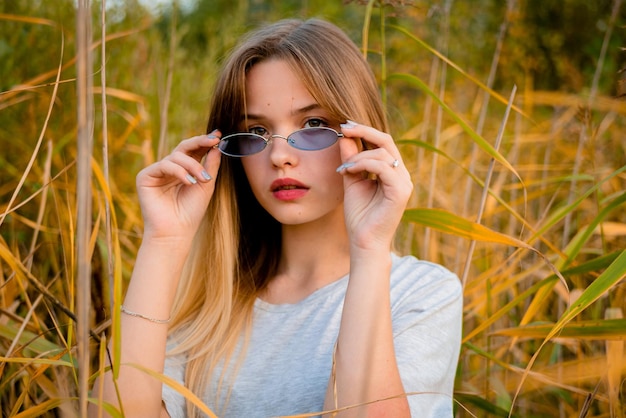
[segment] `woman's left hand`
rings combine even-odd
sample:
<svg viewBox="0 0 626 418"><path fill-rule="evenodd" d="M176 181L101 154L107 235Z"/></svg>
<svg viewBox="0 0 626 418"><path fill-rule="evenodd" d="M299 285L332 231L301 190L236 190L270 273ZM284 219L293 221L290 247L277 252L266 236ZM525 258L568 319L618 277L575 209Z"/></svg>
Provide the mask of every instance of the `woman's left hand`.
<svg viewBox="0 0 626 418"><path fill-rule="evenodd" d="M341 159L343 163L338 170L344 177L344 204L346 224L352 247L368 250L389 250L394 234L403 214L413 189L410 175L403 162L399 151L392 137L388 134L367 126L349 122L340 126L345 137L340 140ZM359 137L375 148L359 151L356 141Z"/></svg>

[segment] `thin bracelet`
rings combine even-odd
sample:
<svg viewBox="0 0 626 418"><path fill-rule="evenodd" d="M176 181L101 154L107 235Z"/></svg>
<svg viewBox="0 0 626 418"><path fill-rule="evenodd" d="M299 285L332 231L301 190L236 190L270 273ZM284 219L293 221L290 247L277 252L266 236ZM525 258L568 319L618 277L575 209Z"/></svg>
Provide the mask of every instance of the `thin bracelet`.
<svg viewBox="0 0 626 418"><path fill-rule="evenodd" d="M158 319L146 316L142 314L128 310L122 304L121 306L121 312L125 313L125 314L143 319L147 320L154 323L161 324L166 324L170 322L171 318L171 317L167 319L163 320L164 319Z"/></svg>

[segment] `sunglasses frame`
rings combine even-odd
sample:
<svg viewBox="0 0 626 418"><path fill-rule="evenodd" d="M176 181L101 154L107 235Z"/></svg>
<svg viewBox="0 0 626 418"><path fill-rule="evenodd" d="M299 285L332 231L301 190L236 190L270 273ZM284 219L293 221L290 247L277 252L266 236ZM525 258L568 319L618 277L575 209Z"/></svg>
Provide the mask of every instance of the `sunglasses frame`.
<svg viewBox="0 0 626 418"><path fill-rule="evenodd" d="M286 140L289 145L297 149L305 151L318 151L329 147L335 144L340 138L344 137L344 135L332 128L319 126L321 127L312 127L299 129L293 132L286 137L281 135L275 134L270 135L266 138L265 136L247 132L234 133L226 136L221 139L217 146L221 153L229 157L240 158L257 154L266 149L268 144L272 141L273 138L280 138ZM330 131L336 135L336 139L331 143L322 147L313 149L307 148L301 148L297 146L297 142L292 138L294 134L297 134L304 131L309 131L312 130L319 130ZM220 145L224 142L235 137L250 136L261 139L264 144L260 150L249 154L241 155L231 154L223 150Z"/></svg>

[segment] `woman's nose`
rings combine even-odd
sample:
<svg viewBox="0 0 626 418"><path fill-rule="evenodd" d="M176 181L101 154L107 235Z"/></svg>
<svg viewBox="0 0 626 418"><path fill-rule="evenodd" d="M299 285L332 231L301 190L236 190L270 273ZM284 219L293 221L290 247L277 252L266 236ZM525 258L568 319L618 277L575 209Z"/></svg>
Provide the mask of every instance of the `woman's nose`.
<svg viewBox="0 0 626 418"><path fill-rule="evenodd" d="M287 135L277 134L273 134L270 138L269 150L271 163L276 167L282 167L286 165L296 165L298 161L297 150L289 144L289 140Z"/></svg>

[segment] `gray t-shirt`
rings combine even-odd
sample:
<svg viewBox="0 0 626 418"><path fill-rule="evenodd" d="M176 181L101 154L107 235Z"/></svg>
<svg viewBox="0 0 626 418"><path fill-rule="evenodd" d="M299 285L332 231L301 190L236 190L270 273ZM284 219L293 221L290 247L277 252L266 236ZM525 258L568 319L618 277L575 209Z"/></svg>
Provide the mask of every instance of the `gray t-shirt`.
<svg viewBox="0 0 626 418"><path fill-rule="evenodd" d="M220 404L215 405L215 394L204 394L201 398L220 418L265 418L322 411L332 364L332 352L338 334L344 298L348 280L347 276L318 290L296 304L273 305L258 299L254 307L253 327L247 352L236 377L226 409ZM421 392L408 397L413 417L452 417L452 392L460 347L462 315L462 289L458 278L440 265L418 260L411 256L400 257L392 255L391 301L394 341L397 361L405 392ZM186 416L185 400L179 393L164 384L163 399L171 418L182 418ZM184 357L167 357L164 373L182 383L184 374ZM223 391L221 402L227 394Z"/></svg>

